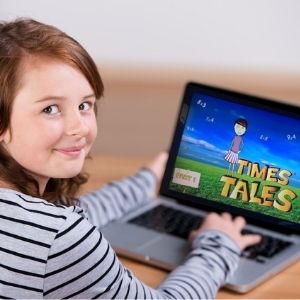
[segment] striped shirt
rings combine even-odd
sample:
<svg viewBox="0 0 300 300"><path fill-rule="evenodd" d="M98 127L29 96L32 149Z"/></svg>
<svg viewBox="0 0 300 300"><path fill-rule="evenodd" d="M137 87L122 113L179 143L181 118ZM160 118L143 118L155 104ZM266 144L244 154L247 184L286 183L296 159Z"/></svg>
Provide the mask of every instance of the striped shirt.
<svg viewBox="0 0 300 300"><path fill-rule="evenodd" d="M65 299L70 298L92 299L96 298L117 299L143 299L214 298L219 287L224 284L235 269L238 263L240 251L235 243L225 235L216 231L207 231L194 240L190 254L182 265L177 268L155 289L149 287L137 279L132 272L122 265L106 239L97 228L123 215L136 207L150 200L154 192L156 183L154 177L150 171L143 169L133 176L108 184L97 191L88 194L81 197L79 206L66 207L52 204L42 199L32 197L13 190L0 188L0 298L24 298L28 299L55 298Z"/></svg>

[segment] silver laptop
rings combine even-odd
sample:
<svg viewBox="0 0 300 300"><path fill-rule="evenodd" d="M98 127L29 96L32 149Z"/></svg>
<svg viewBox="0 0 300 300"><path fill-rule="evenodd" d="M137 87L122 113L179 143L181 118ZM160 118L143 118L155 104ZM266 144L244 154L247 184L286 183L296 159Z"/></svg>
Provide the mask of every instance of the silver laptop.
<svg viewBox="0 0 300 300"><path fill-rule="evenodd" d="M262 242L258 245L247 249L242 253L238 269L226 287L238 292L245 293L300 258L300 108L273 101L201 84L189 83L185 89L167 164L160 190L160 199L146 206L140 207L122 219L103 228L103 232L118 254L169 270L174 268L183 261L189 250L187 238L189 232L200 225L203 218L208 211L226 211L234 215L243 215L249 223L244 232L257 232L263 236Z"/></svg>

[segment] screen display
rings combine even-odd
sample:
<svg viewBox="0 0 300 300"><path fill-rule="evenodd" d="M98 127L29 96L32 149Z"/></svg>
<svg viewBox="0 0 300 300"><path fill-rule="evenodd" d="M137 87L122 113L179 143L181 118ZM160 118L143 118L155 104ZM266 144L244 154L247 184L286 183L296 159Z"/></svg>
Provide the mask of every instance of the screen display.
<svg viewBox="0 0 300 300"><path fill-rule="evenodd" d="M249 105L237 100L231 101L227 98L217 97L201 92L194 92L191 96L191 101L181 137L172 175L168 185L169 190L193 196L202 199L217 202L244 210L285 220L296 224L300 224L300 203L299 199L300 191L300 120L295 117Z"/></svg>

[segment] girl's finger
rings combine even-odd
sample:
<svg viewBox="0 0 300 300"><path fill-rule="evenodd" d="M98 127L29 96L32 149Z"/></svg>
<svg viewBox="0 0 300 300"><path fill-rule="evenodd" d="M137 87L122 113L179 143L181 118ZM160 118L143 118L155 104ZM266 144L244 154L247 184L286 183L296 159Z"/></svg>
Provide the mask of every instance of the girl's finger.
<svg viewBox="0 0 300 300"><path fill-rule="evenodd" d="M221 215L224 219L232 221L230 220L232 220L232 216L228 213L227 212L223 212Z"/></svg>
<svg viewBox="0 0 300 300"><path fill-rule="evenodd" d="M241 236L243 237L242 242L240 244L242 248L243 249L247 248L246 247L254 245L260 242L261 240L261 236L257 234L249 234Z"/></svg>
<svg viewBox="0 0 300 300"><path fill-rule="evenodd" d="M239 216L237 217L233 220L233 221L235 225L236 226L241 230L246 225L246 221L243 217Z"/></svg>

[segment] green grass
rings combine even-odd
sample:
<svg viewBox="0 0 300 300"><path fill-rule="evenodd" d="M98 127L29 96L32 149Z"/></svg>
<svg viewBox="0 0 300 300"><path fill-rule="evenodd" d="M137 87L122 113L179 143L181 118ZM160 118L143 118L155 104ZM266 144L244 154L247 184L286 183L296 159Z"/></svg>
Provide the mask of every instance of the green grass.
<svg viewBox="0 0 300 300"><path fill-rule="evenodd" d="M225 183L219 180L222 176L227 174L227 169L222 168L191 160L180 157L178 157L175 163L175 167L202 173L201 175L199 188L194 188L172 183L170 185L170 189L180 192L212 200L218 201L225 204L234 206L276 217L293 222L300 223L300 202L298 197L292 201L292 209L288 212L281 211L273 206L269 207L256 203L247 202L240 199L232 199L228 197L222 197L221 192ZM257 194L258 198L261 194L261 189L266 183L256 178L252 178L252 177L235 173L234 177L246 180L250 184L254 181L261 181L261 185ZM272 183L268 182L267 185L277 186L281 188L281 190L286 189L290 189L298 195L300 195L300 189L289 186L283 186L277 183ZM277 192L275 196L276 199Z"/></svg>

